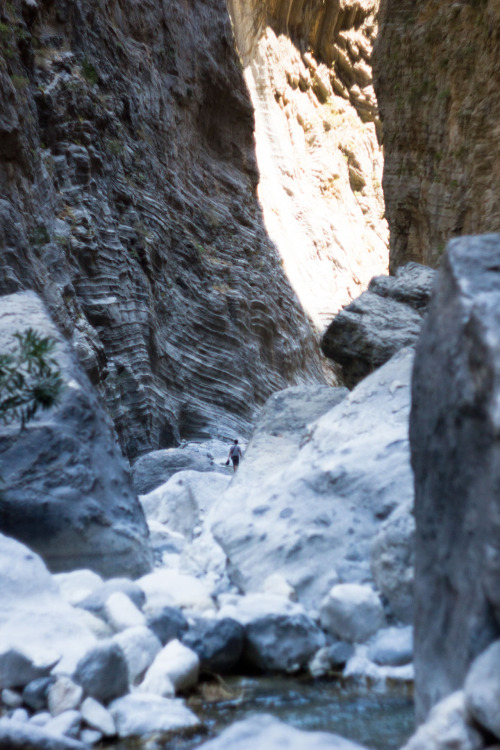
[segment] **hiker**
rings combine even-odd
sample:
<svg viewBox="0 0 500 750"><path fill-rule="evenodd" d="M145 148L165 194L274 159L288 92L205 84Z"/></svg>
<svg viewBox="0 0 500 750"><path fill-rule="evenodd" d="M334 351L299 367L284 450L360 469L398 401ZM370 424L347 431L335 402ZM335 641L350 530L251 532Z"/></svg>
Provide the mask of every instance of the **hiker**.
<svg viewBox="0 0 500 750"><path fill-rule="evenodd" d="M238 444L238 440L236 438L233 444L230 449L228 458L225 465L229 465L230 459L233 464L233 471L236 471L238 467L240 459L243 455L241 448Z"/></svg>

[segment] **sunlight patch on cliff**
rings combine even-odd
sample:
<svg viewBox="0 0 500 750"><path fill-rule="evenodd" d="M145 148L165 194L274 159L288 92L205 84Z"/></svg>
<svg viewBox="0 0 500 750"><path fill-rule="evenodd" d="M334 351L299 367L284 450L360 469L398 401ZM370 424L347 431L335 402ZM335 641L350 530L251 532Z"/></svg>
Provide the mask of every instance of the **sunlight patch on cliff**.
<svg viewBox="0 0 500 750"><path fill-rule="evenodd" d="M383 161L373 121L363 122L349 98L351 93L338 80L335 92L333 85L334 69L316 61L312 53L301 53L287 35L276 33L260 19L250 24L248 8L232 8L236 39L244 68L244 74L254 107L256 151L260 175L258 192L267 230L282 259L283 266L303 306L319 330L323 329L339 309L363 291L373 275L388 273L388 232L381 186ZM373 90L367 77L365 90L354 85L356 96L367 98L367 106L376 106Z"/></svg>

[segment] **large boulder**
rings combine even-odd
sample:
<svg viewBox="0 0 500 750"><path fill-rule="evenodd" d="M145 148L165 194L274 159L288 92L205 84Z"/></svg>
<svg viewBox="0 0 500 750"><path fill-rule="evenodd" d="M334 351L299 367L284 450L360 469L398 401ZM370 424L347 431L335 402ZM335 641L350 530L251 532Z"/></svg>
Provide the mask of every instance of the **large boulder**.
<svg viewBox="0 0 500 750"><path fill-rule="evenodd" d="M0 424L0 451L2 455L2 477L4 485L0 515L0 530L22 541L39 553L53 572L87 567L107 577L123 574L133 577L147 572L153 564L144 515L134 492L109 419L100 404L95 391L70 348L50 319L41 300L31 291L2 297L0 304L0 350L9 352L15 344L14 334L29 328L56 341L53 356L61 373L63 387L59 403L49 410L39 413L21 432L19 423Z"/></svg>
<svg viewBox="0 0 500 750"><path fill-rule="evenodd" d="M348 642L364 642L376 633L385 623L384 611L379 597L370 587L356 584L340 584L333 587L327 594L322 603L320 612L321 624L324 630L339 638Z"/></svg>
<svg viewBox="0 0 500 750"><path fill-rule="evenodd" d="M304 669L315 652L325 646L325 635L315 623L305 614L284 615L280 614L270 614L254 619L245 626L245 634L244 660L253 668L265 672L295 672Z"/></svg>
<svg viewBox="0 0 500 750"><path fill-rule="evenodd" d="M134 693L113 701L109 707L110 712L114 720L119 737L124 738L137 736L142 737L150 735L166 734L170 736L175 733L194 729L200 726L200 721L184 704L181 700L164 698L158 695L145 693Z"/></svg>
<svg viewBox="0 0 500 750"><path fill-rule="evenodd" d="M334 734L319 732L305 732L288 725L269 715L258 714L249 718L234 724L225 730L217 737L200 746L200 750L254 750L260 748L267 750L321 750L363 750L362 746Z"/></svg>
<svg viewBox="0 0 500 750"><path fill-rule="evenodd" d="M418 717L422 719L437 701L461 687L469 666L475 657L500 635L500 460L498 450L498 436L500 428L500 235L485 235L480 237L464 237L450 241L417 348L413 380L410 434L416 493L415 626L416 701Z"/></svg>
<svg viewBox="0 0 500 750"><path fill-rule="evenodd" d="M202 472L189 470L178 472L165 483L148 494L139 498L148 521L157 521L167 526L170 530L180 533L188 539L193 540L193 530L201 523L203 516L218 499L227 488L230 480L229 475L212 472Z"/></svg>
<svg viewBox="0 0 500 750"><path fill-rule="evenodd" d="M229 572L233 581L245 592L258 592L270 574L279 573L295 590L300 600L308 606L318 608L325 594L337 583L371 583L371 543L385 519L402 504L411 502L413 495L413 479L410 466L407 427L410 404L409 389L413 352L405 349L348 393L333 389L311 409L307 388L303 392L305 403L302 420L292 416L301 409L299 394L291 388L290 417L283 418L278 430L263 412L263 426L258 423L242 463L229 488L212 510L212 532L229 559ZM273 396L274 403L286 402L289 391Z"/></svg>
<svg viewBox="0 0 500 750"><path fill-rule="evenodd" d="M223 467L216 463L210 451L200 452L190 445L182 447L158 450L146 454L135 461L132 467L132 479L135 490L140 495L146 495L165 483L175 474L182 471L211 472L226 473Z"/></svg>
<svg viewBox="0 0 500 750"><path fill-rule="evenodd" d="M401 750L451 750L482 750L485 746L480 733L470 720L467 710L463 691L457 691L438 703L431 711L426 722L419 727L415 733L404 746Z"/></svg>
<svg viewBox="0 0 500 750"><path fill-rule="evenodd" d="M351 388L368 374L386 362L400 349L415 343L419 335L423 314L430 297L435 274L434 270L415 263L411 263L397 271L396 277L384 276L376 277L370 282L369 289L342 309L329 325L323 336L321 345L325 355L342 366L342 372L345 383Z"/></svg>
<svg viewBox="0 0 500 750"><path fill-rule="evenodd" d="M196 620L190 627L188 632L182 637L182 641L185 645L196 653L200 661L200 671L221 674L229 673L234 671L240 660L243 651L245 632L243 626L238 622L230 618L208 620L202 619Z"/></svg>
<svg viewBox="0 0 500 750"><path fill-rule="evenodd" d="M95 637L81 622L76 611L60 596L58 588L40 557L19 542L0 534L0 587L1 595L0 618L0 653L18 652L24 657L25 673L21 683L27 684L40 675L39 670L58 662L58 668L70 672L86 649L94 645ZM19 659L13 673L13 680L20 686L20 664Z"/></svg>

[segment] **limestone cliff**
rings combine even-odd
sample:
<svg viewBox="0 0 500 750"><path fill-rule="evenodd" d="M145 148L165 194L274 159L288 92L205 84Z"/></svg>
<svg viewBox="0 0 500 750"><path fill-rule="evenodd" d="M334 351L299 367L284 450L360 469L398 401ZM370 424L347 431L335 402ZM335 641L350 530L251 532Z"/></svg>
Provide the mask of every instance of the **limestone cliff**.
<svg viewBox="0 0 500 750"><path fill-rule="evenodd" d="M500 230L500 197L498 140L500 113L500 100L498 96L500 13L499 0L457 0L451 3L434 0L380 0L380 31L374 53L374 79L384 131L385 162L384 189L391 235L391 265L393 269L410 260L436 266L449 237Z"/></svg>
<svg viewBox="0 0 500 750"><path fill-rule="evenodd" d="M379 0L312 0L228 0L237 44L255 111L256 125L256 151L260 175L259 194L266 226L279 251L286 271L305 308L321 330L337 311L365 288L372 276L387 272L388 238L381 185L382 157L376 134L379 124L376 101L372 84L371 51L377 31L376 15Z"/></svg>
<svg viewBox="0 0 500 750"><path fill-rule="evenodd" d="M256 196L258 175L254 152L252 107L235 50L227 8L223 0L195 0L189 4L166 0L112 0L14 0L0 3L0 294L31 287L41 293L60 327L73 342L85 368L105 398L127 456L175 444L179 438L246 430L257 406L272 391L305 378L323 380L321 362L310 324L284 274L280 259L267 234Z"/></svg>

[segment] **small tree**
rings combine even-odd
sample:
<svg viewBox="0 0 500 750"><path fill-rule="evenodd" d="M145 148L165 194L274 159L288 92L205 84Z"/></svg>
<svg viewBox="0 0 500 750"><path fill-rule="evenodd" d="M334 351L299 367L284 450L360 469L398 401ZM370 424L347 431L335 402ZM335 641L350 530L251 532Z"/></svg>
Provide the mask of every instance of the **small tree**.
<svg viewBox="0 0 500 750"><path fill-rule="evenodd" d="M55 360L51 356L56 342L48 337L42 337L30 328L22 333L15 333L14 336L17 340L17 347L13 353L0 354L0 421L7 424L20 419L22 428L33 418L39 409L48 409L57 402L62 388L62 379Z"/></svg>

